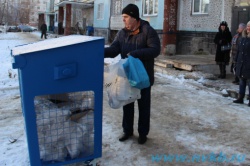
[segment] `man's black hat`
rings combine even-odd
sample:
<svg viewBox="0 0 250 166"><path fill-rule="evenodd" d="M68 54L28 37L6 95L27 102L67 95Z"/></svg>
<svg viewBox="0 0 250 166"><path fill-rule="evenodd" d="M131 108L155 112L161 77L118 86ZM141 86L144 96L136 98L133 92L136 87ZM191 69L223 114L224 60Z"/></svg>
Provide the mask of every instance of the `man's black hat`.
<svg viewBox="0 0 250 166"><path fill-rule="evenodd" d="M122 10L122 14L126 14L136 19L137 20L139 20L139 8L134 4L129 4Z"/></svg>

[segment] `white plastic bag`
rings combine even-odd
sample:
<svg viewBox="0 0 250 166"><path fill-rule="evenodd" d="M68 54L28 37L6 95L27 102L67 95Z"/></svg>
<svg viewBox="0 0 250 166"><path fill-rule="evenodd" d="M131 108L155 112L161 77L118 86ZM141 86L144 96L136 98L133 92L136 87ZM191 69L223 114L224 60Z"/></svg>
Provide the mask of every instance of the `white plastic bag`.
<svg viewBox="0 0 250 166"><path fill-rule="evenodd" d="M130 86L129 82L124 71L123 65L126 61L128 59L121 59L120 61L114 64L105 67L104 72L104 81L109 100L109 104L111 108L117 109L125 105L135 101L141 97L140 92L140 90L136 88Z"/></svg>

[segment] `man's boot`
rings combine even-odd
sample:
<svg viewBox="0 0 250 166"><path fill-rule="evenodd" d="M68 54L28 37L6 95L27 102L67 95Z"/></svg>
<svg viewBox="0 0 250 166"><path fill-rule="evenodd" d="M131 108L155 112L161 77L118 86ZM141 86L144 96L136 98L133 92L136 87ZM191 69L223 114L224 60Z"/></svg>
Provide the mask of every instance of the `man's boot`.
<svg viewBox="0 0 250 166"><path fill-rule="evenodd" d="M237 99L232 102L242 104L244 103L244 95L239 94L238 99Z"/></svg>
<svg viewBox="0 0 250 166"><path fill-rule="evenodd" d="M250 99L248 105L250 108Z"/></svg>

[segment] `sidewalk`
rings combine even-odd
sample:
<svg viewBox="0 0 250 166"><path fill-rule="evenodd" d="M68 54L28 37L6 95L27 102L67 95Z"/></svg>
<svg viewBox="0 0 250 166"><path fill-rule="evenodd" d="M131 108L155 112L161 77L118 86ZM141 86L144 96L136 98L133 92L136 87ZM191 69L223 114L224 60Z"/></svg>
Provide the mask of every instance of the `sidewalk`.
<svg viewBox="0 0 250 166"><path fill-rule="evenodd" d="M215 67L217 67L214 60L214 55L175 55L171 56L161 55L157 58L157 63L166 65L166 67L173 67L189 71L202 71L211 73L211 70L214 71L213 69L218 69ZM212 73L215 74L217 73Z"/></svg>
<svg viewBox="0 0 250 166"><path fill-rule="evenodd" d="M196 80L203 79L207 80L202 82L202 85L220 91L221 94L226 97L231 96L229 97L237 98L237 97L239 86L232 83L234 79L234 75L230 72L230 65L227 66L227 72L226 79L218 79L217 77L219 73L219 68L216 64L214 60L214 55L175 55L171 56L161 55L155 59L155 71L160 73L169 75L173 75L173 72L177 70L182 71L182 74L184 74L184 78L187 79L192 79ZM179 73L175 75L179 75L181 73Z"/></svg>

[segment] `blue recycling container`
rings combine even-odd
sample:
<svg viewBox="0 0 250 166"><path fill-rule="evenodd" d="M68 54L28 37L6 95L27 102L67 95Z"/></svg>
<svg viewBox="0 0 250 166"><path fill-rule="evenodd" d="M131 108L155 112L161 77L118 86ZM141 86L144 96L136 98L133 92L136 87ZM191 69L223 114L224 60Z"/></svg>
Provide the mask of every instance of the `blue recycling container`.
<svg viewBox="0 0 250 166"><path fill-rule="evenodd" d="M62 165L80 162L90 161L100 157L102 153L102 112L104 53L104 39L100 37L93 37L87 36L74 35L51 39L25 45L15 47L10 51L13 58L12 68L18 70L21 100L26 132L30 162L31 166L48 165Z"/></svg>

